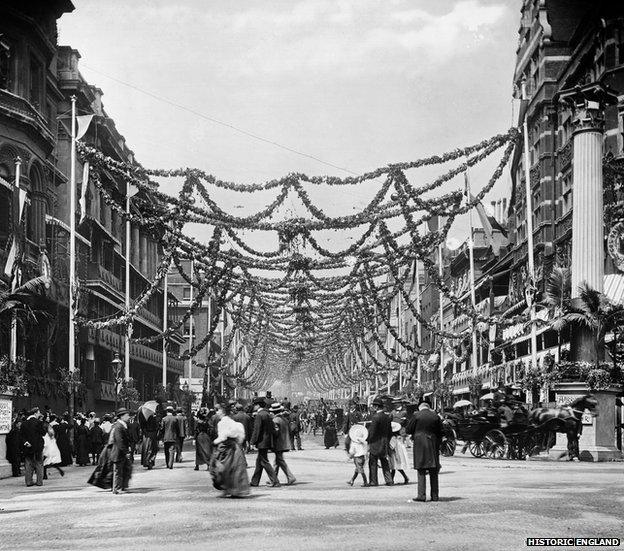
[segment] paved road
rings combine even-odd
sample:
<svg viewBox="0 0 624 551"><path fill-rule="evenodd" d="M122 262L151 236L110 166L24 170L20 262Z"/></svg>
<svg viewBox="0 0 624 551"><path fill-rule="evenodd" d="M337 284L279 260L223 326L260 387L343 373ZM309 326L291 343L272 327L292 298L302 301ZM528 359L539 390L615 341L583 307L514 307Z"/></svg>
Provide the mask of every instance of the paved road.
<svg viewBox="0 0 624 551"><path fill-rule="evenodd" d="M233 549L284 550L349 549L508 550L524 549L526 537L624 537L624 464L557 463L494 461L462 456L444 458L441 476L441 500L437 503L415 503L407 501L416 494L416 484L372 488L350 487L345 484L353 470L342 449L324 450L320 437L304 439L304 451L287 453L287 459L299 482L295 486L278 488L256 488L252 497L243 500L219 499L206 471L193 471L194 451L185 452L186 460L170 471L163 468L164 460L161 451L156 469L149 472L137 467L129 494L117 496L85 484L92 468L70 468L63 479L54 471L44 487L25 488L22 479L0 480L0 549L21 550L77 550L98 549L139 550ZM414 470L407 473L415 480Z"/></svg>

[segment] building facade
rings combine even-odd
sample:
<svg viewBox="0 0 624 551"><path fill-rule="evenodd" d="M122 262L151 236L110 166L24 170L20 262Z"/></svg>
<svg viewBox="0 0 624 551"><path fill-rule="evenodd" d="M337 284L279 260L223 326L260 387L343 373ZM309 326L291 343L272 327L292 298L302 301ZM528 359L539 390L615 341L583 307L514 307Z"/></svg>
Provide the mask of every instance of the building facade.
<svg viewBox="0 0 624 551"><path fill-rule="evenodd" d="M23 282L41 274L43 255L48 259L52 281L41 306L51 314L44 330L18 333L18 356L25 358L28 375L28 395L14 400L13 408L48 405L58 413L68 408L68 399L62 376L68 367L68 309L70 200L69 187L71 137L71 96L76 97L77 115L94 115L83 141L96 147L118 161L135 164L134 155L102 106L102 91L86 82L78 70L80 52L57 43L57 19L75 9L69 0L55 0L43 2L4 2L0 8L0 210L0 264L4 269L14 235L20 244L18 260ZM89 181L84 217L76 211L76 262L79 285L78 313L90 319L105 319L120 313L124 307L126 255L130 256L130 295L133 300L151 284L162 255L157 237L132 224L129 251L125 246L126 225L121 216L107 205L97 188ZM77 410L111 411L116 400L116 377L113 360L118 353L123 360L124 343L123 328L99 329L84 327L78 331L76 362L81 382L76 405ZM159 392L162 379L163 351L162 340L150 344L131 343L130 374L140 399L151 399ZM163 330L164 295L159 288L133 323L133 337L149 337ZM183 362L177 358L183 339L179 332L169 339L167 351L168 381L174 383L183 373ZM20 158L20 188L26 191L26 203L21 220L17 217L16 161ZM102 174L115 189L114 198L121 205L125 204L126 182L115 180L112 174ZM8 336L0 337L0 355L7 355ZM82 167L79 160L76 168L78 193L82 182ZM2 270L2 285L9 286L12 281ZM166 299L175 304L175 298L170 296Z"/></svg>

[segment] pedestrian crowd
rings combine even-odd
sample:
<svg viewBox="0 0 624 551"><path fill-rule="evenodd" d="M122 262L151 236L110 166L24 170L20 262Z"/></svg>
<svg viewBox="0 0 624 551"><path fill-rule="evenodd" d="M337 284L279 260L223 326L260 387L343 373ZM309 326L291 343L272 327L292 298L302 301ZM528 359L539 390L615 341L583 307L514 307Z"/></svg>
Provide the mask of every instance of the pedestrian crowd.
<svg viewBox="0 0 624 551"><path fill-rule="evenodd" d="M81 466L96 465L103 449L108 442L113 425L114 414L105 414L100 418L93 412L86 414L78 411L73 417L67 412L57 415L47 405L42 412L39 407L19 411L13 420L11 428L6 438L6 458L12 466L12 476L20 477L23 469L26 486L36 485L41 486L48 477L48 471L53 468L64 477L63 467L74 465ZM132 448L139 442L139 428L135 421L130 421Z"/></svg>
<svg viewBox="0 0 624 551"><path fill-rule="evenodd" d="M188 419L181 410L158 400L134 413L122 408L98 418L95 413L57 416L46 408L43 413L36 407L18 414L7 437L7 458L13 466L13 476L20 476L23 463L26 486L42 485L50 469L55 469L63 477L63 468L74 463L79 466L96 465L88 483L120 494L128 489L135 455L140 444L141 466L149 470L154 468L161 440L163 445L166 468L173 469L176 462L181 462L185 438L191 435L195 438L195 471L205 465L211 475L213 486L229 497L249 496L250 487L258 487L265 472L268 486L277 487L283 485L279 478L282 473L288 486L297 482L285 459L285 452L302 450L301 434L320 431L326 449L339 446L339 426L345 438L345 450L355 467L348 484L352 487L359 475L364 487L379 486L378 472L381 467L384 484L394 486L397 471L405 484L410 483L406 471L409 467L408 447L412 447L413 465L418 474L418 494L414 501L426 501L426 475L429 475L431 501L439 500L438 475L440 468L439 454L443 434L441 417L424 400L409 419L402 403L376 397L369 408L355 400L350 401L347 413L320 400L319 404L291 404L287 397L278 403L268 391L265 397L256 396L249 405L235 401L219 404L213 409L202 407ZM247 456L253 453L256 457L252 476L248 476Z"/></svg>

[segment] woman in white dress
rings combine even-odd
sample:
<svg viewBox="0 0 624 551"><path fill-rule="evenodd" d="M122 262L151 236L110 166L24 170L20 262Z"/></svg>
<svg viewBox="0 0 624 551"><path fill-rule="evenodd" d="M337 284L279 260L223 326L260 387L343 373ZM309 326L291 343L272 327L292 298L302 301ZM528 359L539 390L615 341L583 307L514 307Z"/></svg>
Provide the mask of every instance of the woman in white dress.
<svg viewBox="0 0 624 551"><path fill-rule="evenodd" d="M48 468L51 467L57 469L61 476L64 476L64 472L60 465L62 463L61 454L55 438L54 428L51 423L47 428L47 432L44 436L44 447L43 451L44 467L44 479L48 479L47 472Z"/></svg>
<svg viewBox="0 0 624 551"><path fill-rule="evenodd" d="M230 417L231 406L222 404L217 407L216 416L219 420L217 426L217 437L214 441L215 447L212 458L210 471L213 479L213 484L216 489L223 490L223 497L244 497L249 495L249 480L247 472L247 465L242 447L245 437L245 430L242 424L235 421Z"/></svg>

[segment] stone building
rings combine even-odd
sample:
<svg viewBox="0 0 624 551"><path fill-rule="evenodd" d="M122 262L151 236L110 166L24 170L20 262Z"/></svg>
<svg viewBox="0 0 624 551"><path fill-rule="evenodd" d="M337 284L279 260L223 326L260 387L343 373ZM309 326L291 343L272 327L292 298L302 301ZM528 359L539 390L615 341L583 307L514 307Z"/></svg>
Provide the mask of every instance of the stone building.
<svg viewBox="0 0 624 551"><path fill-rule="evenodd" d="M0 6L0 210L0 266L4 268L14 234L21 246L18 257L23 282L41 274L41 253L45 252L50 264L52 282L41 305L53 315L45 330L18 335L18 355L26 359L29 382L29 396L14 399L13 408L48 405L60 413L69 407L61 375L68 365L69 195L71 105L69 96L76 96L78 115L95 115L84 140L119 161L135 163L134 155L102 106L102 90L85 82L78 68L80 56L77 50L57 45L57 19L75 8L69 0L32 1L27 2L7 1ZM90 182L86 198L86 216L81 220L80 212L76 212L77 275L80 281L79 314L99 319L119 313L124 304L125 284L125 225ZM84 329L79 331L76 356L83 389L78 395L77 409L101 412L114 409L115 385L112 361L116 352L123 358L123 340L119 329ZM161 253L156 236L132 226L130 290L132 298L138 296L152 281ZM162 380L162 342L149 345L131 344L130 373L141 398L152 398ZM159 289L135 321L133 337L152 336L163 329L163 292ZM175 358L183 341L180 335L173 335L169 344L169 381L182 375L183 363ZM28 193L22 220L17 219L17 193L14 188L17 157L21 160L20 187ZM115 199L123 206L125 197L125 182L115 182L112 175L104 174L116 188ZM0 338L0 356L8 352L7 336ZM76 170L78 190L81 184L82 168L79 162ZM3 269L0 285L11 285Z"/></svg>

